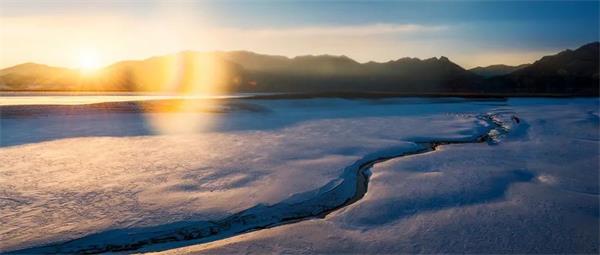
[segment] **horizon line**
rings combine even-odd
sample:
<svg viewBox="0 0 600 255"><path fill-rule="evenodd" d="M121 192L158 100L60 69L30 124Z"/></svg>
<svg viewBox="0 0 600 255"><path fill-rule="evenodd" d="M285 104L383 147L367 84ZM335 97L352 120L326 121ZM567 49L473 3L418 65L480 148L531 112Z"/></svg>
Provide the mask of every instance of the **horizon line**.
<svg viewBox="0 0 600 255"><path fill-rule="evenodd" d="M115 61L97 68L97 70L103 69L122 62L131 61L145 61L153 58L164 57L172 55L185 54L186 52L193 53L222 53L243 52L272 57L282 57L291 60L301 57L321 57L326 56L351 59L350 60L362 65L370 63L374 63L383 64L404 59L414 59L422 61L430 59L434 59L438 60L444 58L466 70L470 70L476 68L482 68L499 65L514 66L529 64L531 64L545 56L550 56L548 55L542 55L533 61L531 62L516 64L497 63L488 65L481 65L470 67L466 67L454 61L449 57L443 55L424 58L406 56L392 59L385 61L380 61L370 60L365 62L361 62L345 54L337 55L325 53L323 54L307 54L291 56L286 55L263 53L246 49L226 50L217 49L211 50L199 50L187 49L174 52L162 54L154 54L148 57L141 58L123 59ZM29 64L44 65L44 66L75 70L81 70L82 68L49 64L32 61L27 61L21 63L3 67L0 68L0 70L8 69L23 65ZM598 40L582 44L575 48L568 48L555 52L550 55L555 55L561 52L571 50L575 50L589 44L600 43L600 41Z"/></svg>

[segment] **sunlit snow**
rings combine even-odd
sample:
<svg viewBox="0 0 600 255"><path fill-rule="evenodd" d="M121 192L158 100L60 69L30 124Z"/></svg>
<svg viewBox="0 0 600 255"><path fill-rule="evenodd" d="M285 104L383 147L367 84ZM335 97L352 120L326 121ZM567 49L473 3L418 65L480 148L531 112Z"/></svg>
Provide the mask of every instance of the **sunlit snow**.
<svg viewBox="0 0 600 255"><path fill-rule="evenodd" d="M166 122L181 113L163 112L154 113L83 110L44 113L44 109L28 114L15 108L4 108L1 121L0 182L0 250L9 251L74 239L114 229L157 228L172 223L184 225L188 222L217 220L258 205L274 205L282 201L302 201L310 198L344 173L344 169L365 156L383 154L390 150L409 150L424 140L462 140L483 134L487 124L476 117L481 114L496 113L510 132L495 143L443 145L436 151L391 160L374 165L367 193L363 199L326 217L249 233L208 244L193 245L165 252L188 252L231 253L249 251L260 253L270 252L357 253L416 252L440 253L459 252L497 253L506 252L598 252L598 101L594 99L521 99L499 100L427 99L406 98L402 99L356 100L328 99L277 100L223 99L222 111L195 111L184 113L185 119L206 124L181 133L158 132L151 122ZM166 250L149 246L142 251Z"/></svg>

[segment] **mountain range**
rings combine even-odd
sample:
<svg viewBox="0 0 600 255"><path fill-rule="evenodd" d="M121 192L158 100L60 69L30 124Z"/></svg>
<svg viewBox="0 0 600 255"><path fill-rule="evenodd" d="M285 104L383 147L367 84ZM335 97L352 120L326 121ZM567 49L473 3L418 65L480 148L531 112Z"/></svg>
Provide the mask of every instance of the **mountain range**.
<svg viewBox="0 0 600 255"><path fill-rule="evenodd" d="M574 50L566 50L554 55L546 56L531 64L517 66L495 65L467 70L444 57L424 59L404 58L382 63L375 62L359 63L346 56L333 56L329 55L289 57L258 54L246 51L222 51L204 52L186 51L170 55L154 57L143 60L120 61L89 74L75 69L54 67L33 63L27 63L0 70L0 91L140 91L200 93L273 92L302 93L337 92L381 92L414 95L488 95L492 94L507 95L587 95L598 96L599 74L599 42L592 42Z"/></svg>
<svg viewBox="0 0 600 255"><path fill-rule="evenodd" d="M497 65L492 65L483 67L479 66L468 70L476 74L487 78L495 76L503 75L508 74L522 68L529 66L531 64L522 64L517 66L513 66L501 64L495 64Z"/></svg>

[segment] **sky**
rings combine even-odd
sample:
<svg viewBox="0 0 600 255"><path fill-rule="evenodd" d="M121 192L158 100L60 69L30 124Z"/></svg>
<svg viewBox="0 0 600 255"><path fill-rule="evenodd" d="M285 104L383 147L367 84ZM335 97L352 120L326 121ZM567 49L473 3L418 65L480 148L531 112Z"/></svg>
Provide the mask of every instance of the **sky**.
<svg viewBox="0 0 600 255"><path fill-rule="evenodd" d="M360 62L376 61L381 62L407 57L427 58L445 56L465 68L495 64L519 64L532 62L544 55L553 54L568 48L572 49L599 38L599 1L375 1L368 2L354 1L160 1L127 0L123 1L65 1L0 0L0 69L26 62L33 62L65 67L100 66L127 59L140 59L187 50L209 51L214 50L247 50L265 54L293 56L312 54L346 55Z"/></svg>

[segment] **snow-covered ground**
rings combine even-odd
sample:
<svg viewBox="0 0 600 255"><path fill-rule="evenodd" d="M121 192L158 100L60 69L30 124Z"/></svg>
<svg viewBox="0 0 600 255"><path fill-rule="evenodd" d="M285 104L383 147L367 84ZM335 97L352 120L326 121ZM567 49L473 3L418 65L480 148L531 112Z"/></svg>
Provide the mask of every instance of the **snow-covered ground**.
<svg viewBox="0 0 600 255"><path fill-rule="evenodd" d="M250 208L258 212L286 211L291 209L282 205L301 204L329 191L348 176L348 167L369 157L418 150L418 142L439 141L467 141L490 132L490 124L477 117L487 113L495 114L511 130L496 143L473 143L442 145L436 151L396 158L373 165L366 195L355 203L334 211L323 219L317 218L239 235L205 244L202 239L181 243L144 246L140 251L163 251L168 253L307 252L317 253L464 252L492 253L513 252L598 253L599 120L597 99L522 99L473 101L458 99L404 99L354 100L330 99L277 100L230 99L215 103L207 110L150 113L119 111L64 110L47 113L38 109L35 114L4 108L0 125L0 215L0 250L9 251L75 239L98 233L74 243L77 247L129 241L161 231L209 224ZM356 190L343 189L317 206L351 197Z"/></svg>

